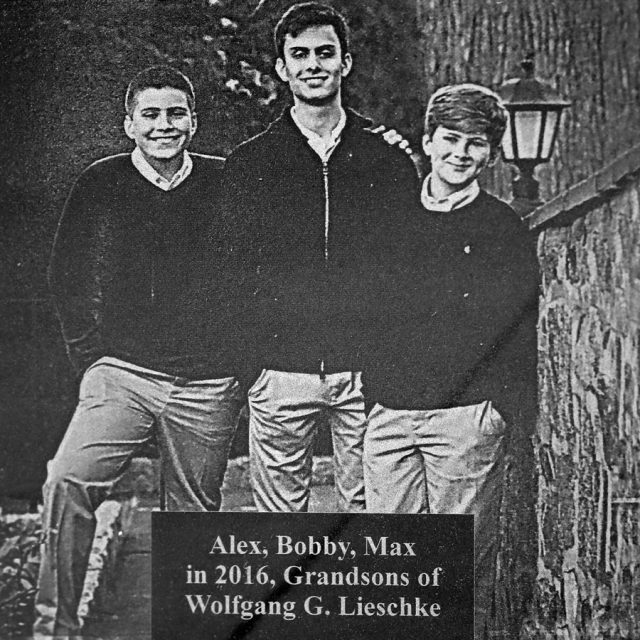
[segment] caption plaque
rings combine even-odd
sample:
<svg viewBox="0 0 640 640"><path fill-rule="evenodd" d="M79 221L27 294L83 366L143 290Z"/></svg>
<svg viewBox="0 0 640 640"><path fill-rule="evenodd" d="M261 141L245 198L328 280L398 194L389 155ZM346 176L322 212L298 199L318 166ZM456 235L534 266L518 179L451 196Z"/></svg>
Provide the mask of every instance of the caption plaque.
<svg viewBox="0 0 640 640"><path fill-rule="evenodd" d="M152 640L237 640L310 640L334 637L350 640L378 638L407 640L429 638L441 640L471 640L473 636L473 516L439 515L212 513L155 512L152 516Z"/></svg>

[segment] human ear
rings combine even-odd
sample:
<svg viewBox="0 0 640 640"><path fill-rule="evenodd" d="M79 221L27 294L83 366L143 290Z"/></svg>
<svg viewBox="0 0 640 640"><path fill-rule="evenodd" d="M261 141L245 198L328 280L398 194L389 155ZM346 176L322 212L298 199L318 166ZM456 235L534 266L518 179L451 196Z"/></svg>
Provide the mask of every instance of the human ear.
<svg viewBox="0 0 640 640"><path fill-rule="evenodd" d="M277 74L283 82L288 82L289 79L288 74L284 60L281 58L277 58L275 65L275 69Z"/></svg>
<svg viewBox="0 0 640 640"><path fill-rule="evenodd" d="M343 58L342 63L342 69L341 73L342 77L346 77L350 73L352 66L352 57L350 53L346 53Z"/></svg>
<svg viewBox="0 0 640 640"><path fill-rule="evenodd" d="M429 135L425 133L422 139L422 145L425 155L430 156L431 143L431 139Z"/></svg>
<svg viewBox="0 0 640 640"><path fill-rule="evenodd" d="M136 139L133 130L133 122L130 116L127 114L124 119L123 126L126 136L131 139Z"/></svg>

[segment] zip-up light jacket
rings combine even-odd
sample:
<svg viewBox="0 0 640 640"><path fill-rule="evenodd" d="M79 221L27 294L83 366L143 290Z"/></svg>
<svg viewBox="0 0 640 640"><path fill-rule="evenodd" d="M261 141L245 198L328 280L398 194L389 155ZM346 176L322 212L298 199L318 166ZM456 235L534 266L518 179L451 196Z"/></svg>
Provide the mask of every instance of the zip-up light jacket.
<svg viewBox="0 0 640 640"><path fill-rule="evenodd" d="M414 205L419 191L416 169L408 156L368 130L370 121L347 109L347 121L339 143L327 162L323 162L294 123L288 108L266 131L240 145L227 160L225 167L226 209L235 230L234 250L239 272L243 272L246 346L253 342L255 370L263 367L280 370L315 373L359 370L363 342L376 309L372 285L384 251L385 227L394 223L399 213Z"/></svg>

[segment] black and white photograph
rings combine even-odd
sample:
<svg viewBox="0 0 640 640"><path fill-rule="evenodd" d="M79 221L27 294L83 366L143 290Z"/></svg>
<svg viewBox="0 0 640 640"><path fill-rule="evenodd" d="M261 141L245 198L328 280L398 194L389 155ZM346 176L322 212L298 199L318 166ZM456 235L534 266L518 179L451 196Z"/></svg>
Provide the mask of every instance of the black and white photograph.
<svg viewBox="0 0 640 640"><path fill-rule="evenodd" d="M13 640L325 640L330 634L350 640L640 640L640 5L630 0L319 0L6 0L0 8L0 200L0 639Z"/></svg>

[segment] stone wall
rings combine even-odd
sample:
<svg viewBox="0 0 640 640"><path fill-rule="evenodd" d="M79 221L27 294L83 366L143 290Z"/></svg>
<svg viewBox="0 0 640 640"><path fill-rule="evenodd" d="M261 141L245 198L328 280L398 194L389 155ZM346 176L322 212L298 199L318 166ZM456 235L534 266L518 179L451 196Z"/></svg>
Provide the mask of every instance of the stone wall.
<svg viewBox="0 0 640 640"><path fill-rule="evenodd" d="M533 214L530 226L540 231L539 246L543 283L539 322L540 411L535 442L538 477L537 516L538 538L537 576L531 616L521 631L521 639L553 639L640 638L640 146L625 155Z"/></svg>

